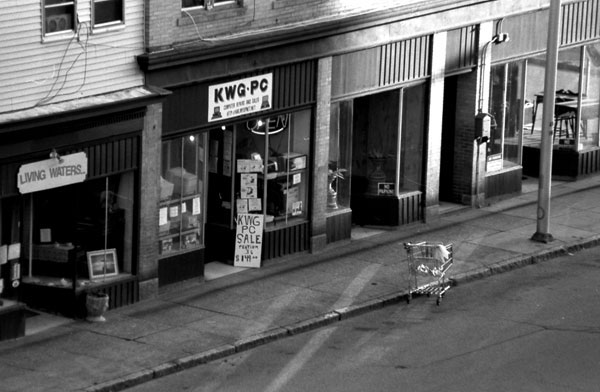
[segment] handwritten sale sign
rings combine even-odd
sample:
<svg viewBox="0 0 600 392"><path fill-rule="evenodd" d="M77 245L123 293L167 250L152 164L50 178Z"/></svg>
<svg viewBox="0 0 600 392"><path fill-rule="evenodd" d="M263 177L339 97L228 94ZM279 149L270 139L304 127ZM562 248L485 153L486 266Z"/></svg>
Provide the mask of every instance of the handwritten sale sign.
<svg viewBox="0 0 600 392"><path fill-rule="evenodd" d="M261 214L238 214L236 218L236 238L234 262L234 266L245 267L259 268L261 263L261 256L263 235L264 223L264 216Z"/></svg>

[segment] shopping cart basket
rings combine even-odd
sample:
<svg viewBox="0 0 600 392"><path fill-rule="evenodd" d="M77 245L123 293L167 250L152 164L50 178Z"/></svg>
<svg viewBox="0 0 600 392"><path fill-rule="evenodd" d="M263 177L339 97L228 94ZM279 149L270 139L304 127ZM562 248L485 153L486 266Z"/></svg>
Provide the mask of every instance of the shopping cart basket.
<svg viewBox="0 0 600 392"><path fill-rule="evenodd" d="M439 306L443 296L451 287L451 283L447 277L448 270L452 267L453 261L453 253L452 244L447 244L426 242L410 243L403 244L407 252L408 272L408 290L407 301L409 304L413 294L418 295L426 294L428 296L432 295L437 295L436 302Z"/></svg>

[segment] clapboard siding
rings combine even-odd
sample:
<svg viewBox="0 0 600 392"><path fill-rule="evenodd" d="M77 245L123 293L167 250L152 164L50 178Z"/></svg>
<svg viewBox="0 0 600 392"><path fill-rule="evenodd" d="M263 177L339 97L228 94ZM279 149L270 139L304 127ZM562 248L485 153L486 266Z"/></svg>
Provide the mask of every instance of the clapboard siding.
<svg viewBox="0 0 600 392"><path fill-rule="evenodd" d="M54 96L52 103L93 95L102 94L143 85L144 79L135 59L144 49L144 11L143 0L126 0L125 27L117 30L102 32L91 30L91 0L78 1L77 6L78 17L81 24L80 41L67 37L60 39L54 37L43 42L41 29L42 23L40 0L23 0L21 1L0 1L0 90L0 113L30 108L47 96Z"/></svg>

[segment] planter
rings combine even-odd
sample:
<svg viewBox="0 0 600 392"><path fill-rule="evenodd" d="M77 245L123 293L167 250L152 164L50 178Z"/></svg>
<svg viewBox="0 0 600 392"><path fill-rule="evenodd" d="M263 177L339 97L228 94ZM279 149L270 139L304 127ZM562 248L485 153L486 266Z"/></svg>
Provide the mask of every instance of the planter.
<svg viewBox="0 0 600 392"><path fill-rule="evenodd" d="M103 315L107 310L109 305L109 295L102 293L88 293L86 297L86 302L87 316L86 320L92 322L102 322L106 321Z"/></svg>

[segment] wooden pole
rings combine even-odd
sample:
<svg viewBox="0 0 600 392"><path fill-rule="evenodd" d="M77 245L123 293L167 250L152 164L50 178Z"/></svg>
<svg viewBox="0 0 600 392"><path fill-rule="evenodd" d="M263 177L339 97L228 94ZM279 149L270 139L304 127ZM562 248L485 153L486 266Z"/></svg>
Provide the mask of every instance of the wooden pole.
<svg viewBox="0 0 600 392"><path fill-rule="evenodd" d="M540 163L537 216L537 230L534 234L531 239L535 241L547 243L555 240L549 231L552 166L553 136L555 114L556 82L557 69L558 49L560 38L561 0L551 0L548 25L547 58L546 57L543 109L542 133L541 137L540 154Z"/></svg>

